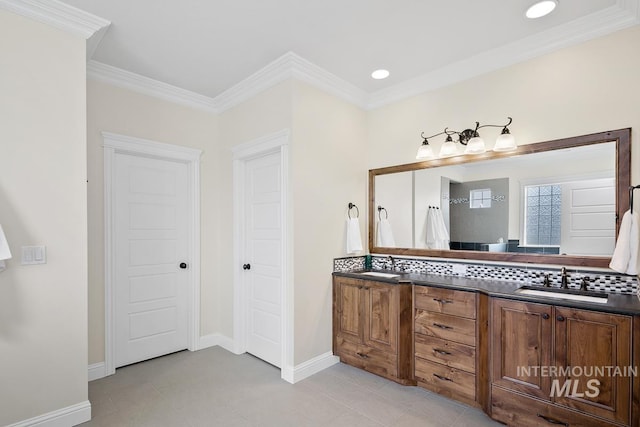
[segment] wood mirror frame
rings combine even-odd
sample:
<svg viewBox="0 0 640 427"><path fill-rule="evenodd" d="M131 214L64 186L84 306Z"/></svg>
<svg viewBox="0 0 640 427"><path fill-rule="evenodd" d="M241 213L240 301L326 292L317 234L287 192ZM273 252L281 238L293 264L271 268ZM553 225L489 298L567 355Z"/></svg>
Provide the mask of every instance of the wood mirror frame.
<svg viewBox="0 0 640 427"><path fill-rule="evenodd" d="M387 167L369 170L369 205L368 215L369 249L370 253L381 253L393 255L403 255L442 258L484 260L490 261L566 265L587 267L608 268L611 257L568 255L558 255L460 250L437 250L412 248L382 247L375 246L375 177L380 175L475 162L570 148L616 141L616 237L624 213L629 207L629 197L631 158L631 128L598 133L537 143L521 145L514 151L506 153L502 152L487 152L481 155L464 155L455 157Z"/></svg>

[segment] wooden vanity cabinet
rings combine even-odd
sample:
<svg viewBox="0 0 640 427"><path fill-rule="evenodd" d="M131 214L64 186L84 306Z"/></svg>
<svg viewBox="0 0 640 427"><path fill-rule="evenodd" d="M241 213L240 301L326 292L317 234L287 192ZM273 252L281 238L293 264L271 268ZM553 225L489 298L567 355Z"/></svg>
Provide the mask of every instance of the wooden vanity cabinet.
<svg viewBox="0 0 640 427"><path fill-rule="evenodd" d="M609 367L626 368L632 366L632 318L628 316L564 307L494 298L492 302L492 339L491 414L494 419L512 426L539 426L552 425L581 426L630 426L635 425L631 418L632 406L631 396L633 381L628 375L609 376L601 371ZM583 369L588 376L575 377L560 375L563 368L570 368L574 374L579 373L575 368ZM586 372L591 367L602 368L600 372ZM555 376L547 367L559 367Z"/></svg>
<svg viewBox="0 0 640 427"><path fill-rule="evenodd" d="M335 355L339 356L341 361L405 385L413 385L413 366L411 354L412 345L411 326L411 284L395 284L343 277L334 276L333 285L333 350Z"/></svg>
<svg viewBox="0 0 640 427"><path fill-rule="evenodd" d="M414 286L414 333L415 377L419 386L454 399L476 406L484 406L484 398L487 394L484 384L487 384L485 369L481 371L477 369L486 365L485 348L479 345L479 329L487 330L486 305L480 304L481 296L473 292L461 291L428 286Z"/></svg>

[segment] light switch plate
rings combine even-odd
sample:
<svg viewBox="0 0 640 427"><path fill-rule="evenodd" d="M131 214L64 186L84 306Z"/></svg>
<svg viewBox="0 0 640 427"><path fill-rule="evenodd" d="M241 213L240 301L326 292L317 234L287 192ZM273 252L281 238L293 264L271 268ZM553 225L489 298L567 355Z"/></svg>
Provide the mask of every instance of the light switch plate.
<svg viewBox="0 0 640 427"><path fill-rule="evenodd" d="M21 264L25 265L46 264L46 246L22 246L22 257Z"/></svg>
<svg viewBox="0 0 640 427"><path fill-rule="evenodd" d="M456 263L452 264L452 273L453 275L464 276L466 275L467 266L464 264L454 264Z"/></svg>

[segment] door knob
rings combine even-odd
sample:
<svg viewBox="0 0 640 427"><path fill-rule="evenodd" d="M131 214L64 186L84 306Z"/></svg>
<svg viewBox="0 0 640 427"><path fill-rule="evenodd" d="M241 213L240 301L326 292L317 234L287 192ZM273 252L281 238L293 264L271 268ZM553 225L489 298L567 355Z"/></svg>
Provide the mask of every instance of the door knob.
<svg viewBox="0 0 640 427"><path fill-rule="evenodd" d="M248 264L244 264L243 267L244 270L249 270L251 269L251 265L247 263Z"/></svg>
<svg viewBox="0 0 640 427"><path fill-rule="evenodd" d="M186 269L188 266L188 264L184 262L181 262L179 265L180 268L182 269Z"/></svg>

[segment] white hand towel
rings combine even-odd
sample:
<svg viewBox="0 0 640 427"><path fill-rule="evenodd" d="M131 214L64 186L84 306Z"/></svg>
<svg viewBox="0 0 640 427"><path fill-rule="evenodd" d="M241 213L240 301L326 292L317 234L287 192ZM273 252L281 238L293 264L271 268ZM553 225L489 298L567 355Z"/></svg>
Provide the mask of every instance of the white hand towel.
<svg viewBox="0 0 640 427"><path fill-rule="evenodd" d="M3 230L1 224L0 227L0 260L4 260L12 258L11 252Z"/></svg>
<svg viewBox="0 0 640 427"><path fill-rule="evenodd" d="M358 218L348 218L346 225L346 248L347 254L354 254L358 252L363 250L361 237L360 230L359 222Z"/></svg>
<svg viewBox="0 0 640 427"><path fill-rule="evenodd" d="M450 237L445 225L444 220L441 209L436 209L437 226L438 236L438 249L449 250L450 248Z"/></svg>
<svg viewBox="0 0 640 427"><path fill-rule="evenodd" d="M628 210L623 216L616 245L609 267L615 271L626 274L638 274L638 270L640 237L639 224L640 220L637 212L633 214Z"/></svg>
<svg viewBox="0 0 640 427"><path fill-rule="evenodd" d="M428 249L437 249L437 242L438 236L437 227L437 223L435 211L433 208L429 207L427 214L427 219L426 244Z"/></svg>
<svg viewBox="0 0 640 427"><path fill-rule="evenodd" d="M391 227L389 222L386 218L379 221L378 224L376 236L376 245L380 247L394 247L396 246L394 238Z"/></svg>

